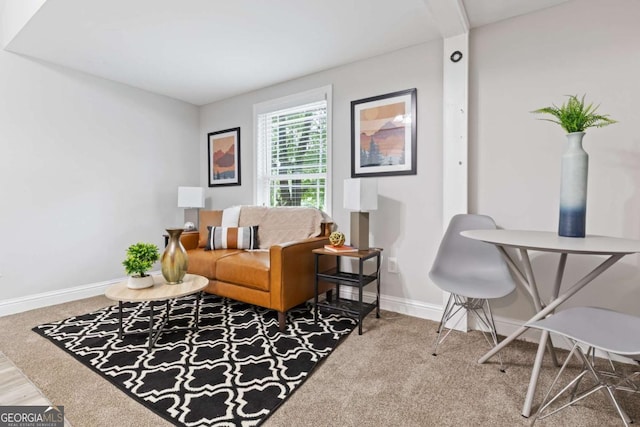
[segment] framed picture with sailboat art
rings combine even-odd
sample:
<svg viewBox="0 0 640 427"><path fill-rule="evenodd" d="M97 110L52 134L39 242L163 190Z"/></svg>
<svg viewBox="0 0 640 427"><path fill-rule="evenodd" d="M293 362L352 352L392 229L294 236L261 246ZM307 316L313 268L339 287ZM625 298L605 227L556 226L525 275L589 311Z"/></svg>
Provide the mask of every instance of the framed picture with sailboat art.
<svg viewBox="0 0 640 427"><path fill-rule="evenodd" d="M416 125L417 117L416 96L417 90L415 88L358 100L351 102L351 177L406 175L415 175L417 171L417 138Z"/></svg>
<svg viewBox="0 0 640 427"><path fill-rule="evenodd" d="M220 131L208 133L208 165L209 187L241 185L240 150L240 127Z"/></svg>

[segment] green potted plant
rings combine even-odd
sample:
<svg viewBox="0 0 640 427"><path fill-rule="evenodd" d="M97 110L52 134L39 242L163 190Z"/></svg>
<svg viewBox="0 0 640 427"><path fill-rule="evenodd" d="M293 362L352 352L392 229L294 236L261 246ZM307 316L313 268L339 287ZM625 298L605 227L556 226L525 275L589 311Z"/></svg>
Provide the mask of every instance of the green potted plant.
<svg viewBox="0 0 640 427"><path fill-rule="evenodd" d="M130 276L126 286L132 289L140 289L153 286L153 277L145 273L151 269L155 262L159 259L159 251L157 245L139 242L128 247L126 258L122 263L125 268L126 273Z"/></svg>
<svg viewBox="0 0 640 427"><path fill-rule="evenodd" d="M538 114L549 114L555 118L543 119L560 125L567 133L567 140L562 158L561 186L560 191L560 209L558 235L565 237L584 237L586 232L586 211L588 168L588 155L582 146L582 140L586 129L592 127L603 127L617 122L607 115L595 113L599 107L592 104L585 104L585 95L580 98L576 95L569 95L568 100L559 107L554 104L550 107L544 107L531 112Z"/></svg>
<svg viewBox="0 0 640 427"><path fill-rule="evenodd" d="M617 122L606 115L595 114L598 107L592 104L584 105L585 94L579 100L577 95L568 95L568 101L564 103L559 107L554 104L550 107L541 108L533 111L533 113L542 114L549 114L555 117L555 119L540 119L559 124L567 133L582 132L591 127L603 127Z"/></svg>

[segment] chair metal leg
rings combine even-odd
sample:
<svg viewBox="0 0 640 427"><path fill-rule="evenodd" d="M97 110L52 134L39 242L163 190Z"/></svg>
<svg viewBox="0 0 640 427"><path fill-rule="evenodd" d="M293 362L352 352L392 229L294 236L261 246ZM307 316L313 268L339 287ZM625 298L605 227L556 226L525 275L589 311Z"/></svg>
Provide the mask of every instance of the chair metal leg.
<svg viewBox="0 0 640 427"><path fill-rule="evenodd" d="M554 379L543 399L538 410L531 419L531 426L533 426L537 419L543 419L563 408L558 409L550 414L542 415L543 411L554 402L567 390L576 382L580 380L585 375L587 371L583 371L571 382L551 399L552 400L547 401L552 391L569 362L574 353L578 350L578 344L576 343L571 350L560 370ZM573 402L571 402L564 406L568 406Z"/></svg>
<svg viewBox="0 0 640 427"><path fill-rule="evenodd" d="M481 325L483 335L490 347L498 346L498 341L494 318L490 307L489 300L485 299L465 298L454 294L450 294L438 327L437 334L432 355L436 356L438 347L458 324L461 318L443 335L446 324L462 309L466 309L468 313L472 313ZM502 357L498 354L500 365L500 370L505 373ZM488 330L488 336L485 330Z"/></svg>
<svg viewBox="0 0 640 427"><path fill-rule="evenodd" d="M577 391L581 382L582 377L580 377L580 381L579 379L575 384L571 393L570 400L571 401L573 401L576 397ZM585 363L583 361L583 364L581 372L585 371L588 369Z"/></svg>
<svg viewBox="0 0 640 427"><path fill-rule="evenodd" d="M602 390L609 399L616 409L623 422L625 426L629 427L628 426L632 421L626 413L620 406L612 391L613 386L607 384L603 378L599 374L595 369L593 363L595 356L595 349L590 346L592 357L592 363L589 363L588 356L581 351L579 353L583 360L583 361L587 363L587 367L594 377L598 384L597 389ZM587 396L582 396L579 398L586 397Z"/></svg>
<svg viewBox="0 0 640 427"><path fill-rule="evenodd" d="M533 425L537 419L543 419L556 413L568 407L598 391L602 390L614 406L624 425L628 427L632 421L619 404L613 393L617 386L607 384L604 377L608 375L600 375L593 365L593 358L596 350L590 346L585 353L579 343L572 340L569 340L572 345L572 349L550 387L543 400L538 410L532 419L531 425ZM575 354L583 363L583 369L578 375L549 400L549 396L571 359ZM543 412L571 388L571 396L568 402L550 412L543 415ZM595 385L577 395L577 388L584 377L589 374L592 375L595 381Z"/></svg>
<svg viewBox="0 0 640 427"><path fill-rule="evenodd" d="M464 298L453 294L451 294L442 317L435 343L433 355L437 356L437 348L439 344L443 343L450 333L455 329L462 319L462 317L458 318L454 325L449 328L444 335L442 333L446 327L446 324L460 312L464 307Z"/></svg>
<svg viewBox="0 0 640 427"><path fill-rule="evenodd" d="M432 355L436 356L437 349L440 339L440 338L443 328L447 314L450 309L451 304L452 296L450 295L444 310L443 311L436 333L436 338L434 342L434 346L433 350Z"/></svg>
<svg viewBox="0 0 640 427"><path fill-rule="evenodd" d="M475 299L470 301L468 309L475 317L481 325L480 325L483 329L481 331L490 348L492 348L498 345L497 333L494 320L490 306L489 300L485 299ZM498 356L500 364L500 371L505 373L503 360L499 352ZM488 329L488 332L484 331Z"/></svg>
<svg viewBox="0 0 640 427"><path fill-rule="evenodd" d="M632 393L640 393L640 387L634 382L634 378L640 375L640 372L635 372L623 378L617 383L615 385L616 389Z"/></svg>
<svg viewBox="0 0 640 427"><path fill-rule="evenodd" d="M603 388L606 390L609 397L611 401L615 407L619 415L625 426L625 427L629 427L629 425L632 421L623 409L622 409L614 395L612 389L614 387L607 386Z"/></svg>
<svg viewBox="0 0 640 427"><path fill-rule="evenodd" d="M449 315L455 306L454 295L450 294L438 327L437 334L434 346L433 353L432 353L435 357L437 354L437 347L446 337L449 334L446 334L443 338L442 333L444 326L450 317Z"/></svg>
<svg viewBox="0 0 640 427"><path fill-rule="evenodd" d="M439 334L443 328L447 314L451 309L451 305L454 304L454 298L453 294L450 294L444 309L442 317L438 327L437 332Z"/></svg>

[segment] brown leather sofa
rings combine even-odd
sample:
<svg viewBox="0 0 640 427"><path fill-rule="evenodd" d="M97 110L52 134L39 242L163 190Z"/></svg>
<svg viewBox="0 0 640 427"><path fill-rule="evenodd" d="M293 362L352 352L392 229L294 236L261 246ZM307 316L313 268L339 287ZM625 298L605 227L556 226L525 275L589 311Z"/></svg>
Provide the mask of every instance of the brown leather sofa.
<svg viewBox="0 0 640 427"><path fill-rule="evenodd" d="M286 330L286 311L314 297L314 256L311 251L328 243L331 223L317 221L318 211L310 213L313 219L309 221L305 213L298 210L309 208L278 208L248 207L242 206L238 226L258 225L258 238L261 243L261 250L219 249L213 250L205 250L208 237L208 226L221 226L223 211L200 211L200 233L188 233L182 235L181 240L187 252L189 261L188 272L205 276L210 280L206 292L278 311L278 321L280 330ZM298 209L295 213L296 219L300 213L306 228L310 225L317 229L310 233L315 236L272 244L264 240L286 240L291 230L286 229L293 221L283 217L292 213L292 209ZM320 294L331 290L332 284L320 283ZM279 217L285 220L278 226L273 220ZM298 229L293 234L301 235ZM322 270L329 266L321 265Z"/></svg>

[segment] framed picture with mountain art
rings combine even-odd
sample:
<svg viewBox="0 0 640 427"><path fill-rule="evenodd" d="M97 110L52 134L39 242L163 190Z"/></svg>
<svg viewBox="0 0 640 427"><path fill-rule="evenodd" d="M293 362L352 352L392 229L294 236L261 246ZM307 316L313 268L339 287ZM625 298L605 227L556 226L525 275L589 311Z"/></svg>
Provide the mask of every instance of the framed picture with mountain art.
<svg viewBox="0 0 640 427"><path fill-rule="evenodd" d="M351 177L406 175L415 175L417 171L417 138L416 125L417 117L416 96L417 90L415 88L358 100L351 102Z"/></svg>
<svg viewBox="0 0 640 427"><path fill-rule="evenodd" d="M241 185L240 150L240 127L208 133L208 161L209 187L220 186L224 186Z"/></svg>

